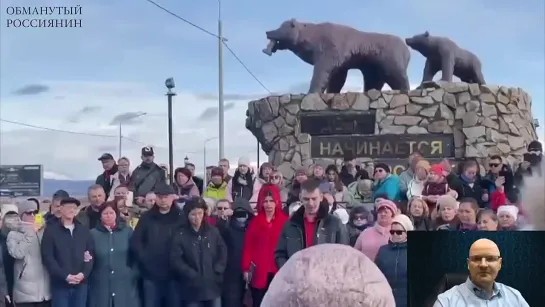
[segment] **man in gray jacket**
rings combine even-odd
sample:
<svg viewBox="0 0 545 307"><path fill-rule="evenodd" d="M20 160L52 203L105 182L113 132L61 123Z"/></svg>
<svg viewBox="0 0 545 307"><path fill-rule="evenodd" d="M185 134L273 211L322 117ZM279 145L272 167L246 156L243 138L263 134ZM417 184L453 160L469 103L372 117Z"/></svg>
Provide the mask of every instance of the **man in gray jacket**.
<svg viewBox="0 0 545 307"><path fill-rule="evenodd" d="M147 146L142 148L141 155L142 163L132 172L129 189L134 193L136 204L140 206L144 206L144 200L147 193L154 191L155 186L160 182L165 182L166 178L165 171L158 165L154 161L154 152L153 147Z"/></svg>
<svg viewBox="0 0 545 307"><path fill-rule="evenodd" d="M14 230L10 231L7 237L7 248L10 255L15 259L14 268L14 286L12 299L16 306L25 306L28 304L34 306L48 306L51 297L49 276L46 269L42 263L41 250L40 246L43 233L43 223L36 223L35 218L38 211L36 203L31 201L27 200L17 203L19 215L21 219L18 227Z"/></svg>
<svg viewBox="0 0 545 307"><path fill-rule="evenodd" d="M319 188L321 182L311 179L304 182L301 186L300 199L303 205L291 216L289 221L285 224L281 233L275 253L275 262L280 269L293 254L305 248L320 244L329 243L335 243L349 245L349 238L346 227L339 218L329 213L329 208L327 203L322 202L323 195Z"/></svg>

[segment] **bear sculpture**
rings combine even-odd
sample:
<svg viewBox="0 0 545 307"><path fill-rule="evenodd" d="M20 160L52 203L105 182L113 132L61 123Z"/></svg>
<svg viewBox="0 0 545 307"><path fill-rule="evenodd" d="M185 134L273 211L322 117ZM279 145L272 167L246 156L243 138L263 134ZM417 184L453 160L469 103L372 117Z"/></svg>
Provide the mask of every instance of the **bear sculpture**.
<svg viewBox="0 0 545 307"><path fill-rule="evenodd" d="M462 82L470 83L485 84L480 60L475 54L467 50L461 48L453 41L445 37L432 36L426 31L425 33L416 35L405 40L408 46L422 54L426 59L423 75L422 84L426 82L432 81L434 76L438 71L442 72L442 81L451 82L454 75L460 78Z"/></svg>
<svg viewBox="0 0 545 307"><path fill-rule="evenodd" d="M268 47L262 51L269 56L279 50L287 50L291 51L306 63L314 66L313 74L308 93L339 93L346 82L347 74L349 69L359 69L363 75L365 92L372 89L381 90L386 83L394 90L409 90L409 83L407 70L410 59L410 51L401 38L393 35L367 32L363 32L350 27L332 23L305 23L292 19L282 23L278 29L266 32L269 42Z"/></svg>

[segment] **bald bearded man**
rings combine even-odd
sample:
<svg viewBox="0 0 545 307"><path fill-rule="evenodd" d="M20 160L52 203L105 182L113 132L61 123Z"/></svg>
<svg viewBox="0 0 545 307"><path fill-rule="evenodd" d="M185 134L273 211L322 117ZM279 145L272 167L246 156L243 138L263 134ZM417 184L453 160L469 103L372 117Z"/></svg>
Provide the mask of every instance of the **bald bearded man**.
<svg viewBox="0 0 545 307"><path fill-rule="evenodd" d="M496 277L502 266L502 260L499 249L495 243L488 239L479 239L471 245L467 261L469 273L469 277L465 283L454 287L447 291L439 295L433 307L464 307L468 306L475 307L529 307L529 305L522 296L519 291L515 289L495 281Z"/></svg>

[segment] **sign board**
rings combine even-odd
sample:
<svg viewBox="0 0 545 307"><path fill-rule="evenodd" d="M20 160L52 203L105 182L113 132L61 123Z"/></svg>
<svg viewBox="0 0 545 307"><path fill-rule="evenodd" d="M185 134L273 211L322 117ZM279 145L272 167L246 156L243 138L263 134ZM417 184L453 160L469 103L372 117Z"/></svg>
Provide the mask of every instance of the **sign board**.
<svg viewBox="0 0 545 307"><path fill-rule="evenodd" d="M43 181L43 169L42 165L0 165L0 192L1 196L11 196L38 197L42 195Z"/></svg>
<svg viewBox="0 0 545 307"><path fill-rule="evenodd" d="M351 136L347 135L325 136L311 136L311 156L314 158L343 158L348 154L355 157L378 159L406 158L415 151L419 152L426 158L439 158L454 157L454 136L451 134L420 134L388 135Z"/></svg>
<svg viewBox="0 0 545 307"><path fill-rule="evenodd" d="M312 136L325 135L340 135L363 134L374 134L376 118L375 112L340 113L336 112L332 113L320 111L322 112L316 112L302 113L300 116L300 126L301 133L306 133Z"/></svg>

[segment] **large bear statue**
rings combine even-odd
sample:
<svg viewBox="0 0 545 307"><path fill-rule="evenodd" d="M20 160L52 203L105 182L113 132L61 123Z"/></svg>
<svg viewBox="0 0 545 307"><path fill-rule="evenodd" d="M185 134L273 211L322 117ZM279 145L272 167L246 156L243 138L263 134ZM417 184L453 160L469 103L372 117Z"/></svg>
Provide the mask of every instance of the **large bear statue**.
<svg viewBox="0 0 545 307"><path fill-rule="evenodd" d="M442 81L451 82L454 75L460 78L462 82L470 83L485 84L480 60L475 54L458 46L455 42L445 37L432 36L426 31L425 33L416 35L405 40L408 46L422 54L426 59L423 75L422 83L432 81L434 76L438 71L442 72Z"/></svg>
<svg viewBox="0 0 545 307"><path fill-rule="evenodd" d="M349 69L359 69L363 75L365 92L371 89L381 90L386 83L394 90L409 90L409 83L407 70L410 59L410 52L402 38L392 35L359 31L350 27L332 23L305 23L292 19L282 23L278 29L266 32L270 44L262 51L270 56L278 50L290 50L305 62L314 66L313 75L308 93L339 93L346 82L347 74Z"/></svg>

